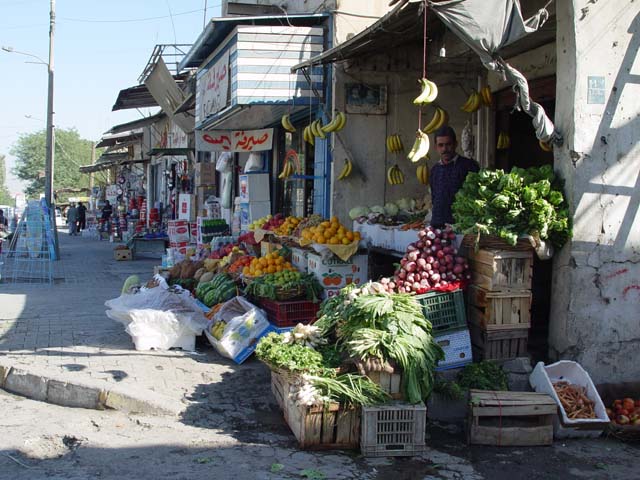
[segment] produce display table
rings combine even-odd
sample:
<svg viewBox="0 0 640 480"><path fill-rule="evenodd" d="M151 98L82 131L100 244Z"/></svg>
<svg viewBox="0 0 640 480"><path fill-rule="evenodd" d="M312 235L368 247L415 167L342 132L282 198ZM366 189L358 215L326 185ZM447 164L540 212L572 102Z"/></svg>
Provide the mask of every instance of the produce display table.
<svg viewBox="0 0 640 480"><path fill-rule="evenodd" d="M164 237L160 238L132 238L129 244L134 258L140 254L151 255L161 257L165 252L168 245L168 238Z"/></svg>

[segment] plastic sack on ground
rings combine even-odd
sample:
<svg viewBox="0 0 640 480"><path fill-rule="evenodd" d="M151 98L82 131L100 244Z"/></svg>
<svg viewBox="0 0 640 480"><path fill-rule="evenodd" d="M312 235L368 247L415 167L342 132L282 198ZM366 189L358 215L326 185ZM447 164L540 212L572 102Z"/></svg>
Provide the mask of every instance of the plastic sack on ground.
<svg viewBox="0 0 640 480"><path fill-rule="evenodd" d="M154 278L159 285L154 288L141 288L137 294L124 294L117 298L106 301L105 305L108 309L105 314L113 320L123 324L133 339L137 349L165 349L176 347L193 350L194 346L195 336L201 334L207 323L204 313L195 300L188 291L176 286L169 288L162 277L157 274Z"/></svg>
<svg viewBox="0 0 640 480"><path fill-rule="evenodd" d="M217 351L223 356L231 359L240 364L254 352L258 340L271 330L266 314L243 297L235 297L224 304L214 316L205 332L206 336Z"/></svg>
<svg viewBox="0 0 640 480"><path fill-rule="evenodd" d="M195 335L202 333L202 324L194 318L195 314L191 313L168 311L161 311L150 309L135 309L129 311L130 321L125 330L132 337L136 350L147 350L151 349L166 350L173 348L181 348L185 350L195 350Z"/></svg>

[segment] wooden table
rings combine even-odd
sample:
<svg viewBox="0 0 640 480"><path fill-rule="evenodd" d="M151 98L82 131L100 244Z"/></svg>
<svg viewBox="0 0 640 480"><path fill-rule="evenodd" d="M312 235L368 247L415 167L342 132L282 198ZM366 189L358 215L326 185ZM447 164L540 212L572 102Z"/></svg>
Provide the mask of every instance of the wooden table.
<svg viewBox="0 0 640 480"><path fill-rule="evenodd" d="M130 242L130 247L132 251L133 258L141 254L148 256L152 256L155 258L160 258L165 253L169 243L166 237L160 238L133 238Z"/></svg>

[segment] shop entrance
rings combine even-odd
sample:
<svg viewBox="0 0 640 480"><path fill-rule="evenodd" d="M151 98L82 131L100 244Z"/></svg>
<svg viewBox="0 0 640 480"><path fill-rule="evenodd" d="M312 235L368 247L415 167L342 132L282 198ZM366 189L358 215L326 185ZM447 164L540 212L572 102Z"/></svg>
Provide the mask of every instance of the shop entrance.
<svg viewBox="0 0 640 480"><path fill-rule="evenodd" d="M540 147L531 123L531 117L520 111L512 112L515 101L515 93L509 88L495 94L496 106L496 139L500 132L508 133L510 140L510 148L496 151L495 168L508 171L513 167L525 168L546 165L553 165L553 153L543 151ZM552 278L552 260L540 261L534 254L533 271L531 317L531 328L529 332L529 350L534 362L547 361L550 307ZM556 90L556 76L550 76L529 82L531 98L541 104L550 118L554 119Z"/></svg>
<svg viewBox="0 0 640 480"><path fill-rule="evenodd" d="M275 197L275 212L279 212L285 216L307 217L313 213L314 188L314 147L303 140L303 129L299 128L294 132L286 132L280 129L278 155L274 156L273 172L276 178ZM282 172L286 160L293 165L294 171L287 179L281 180L276 177Z"/></svg>

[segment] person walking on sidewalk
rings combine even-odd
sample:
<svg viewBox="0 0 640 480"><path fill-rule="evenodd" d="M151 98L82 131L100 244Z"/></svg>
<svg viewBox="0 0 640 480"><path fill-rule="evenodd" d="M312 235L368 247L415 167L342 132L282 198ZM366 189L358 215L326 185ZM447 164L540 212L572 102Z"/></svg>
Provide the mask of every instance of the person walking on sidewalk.
<svg viewBox="0 0 640 480"><path fill-rule="evenodd" d="M78 218L78 212L76 206L72 203L67 211L67 219L69 235L72 236L78 235L76 231Z"/></svg>
<svg viewBox="0 0 640 480"><path fill-rule="evenodd" d="M103 231L111 234L111 217L113 212L113 208L110 203L109 200L105 200L105 203L101 211L101 218L103 225Z"/></svg>
<svg viewBox="0 0 640 480"><path fill-rule="evenodd" d="M82 202L78 202L77 211L78 215L77 228L77 232L79 233L86 228L86 212L87 208L84 206Z"/></svg>

